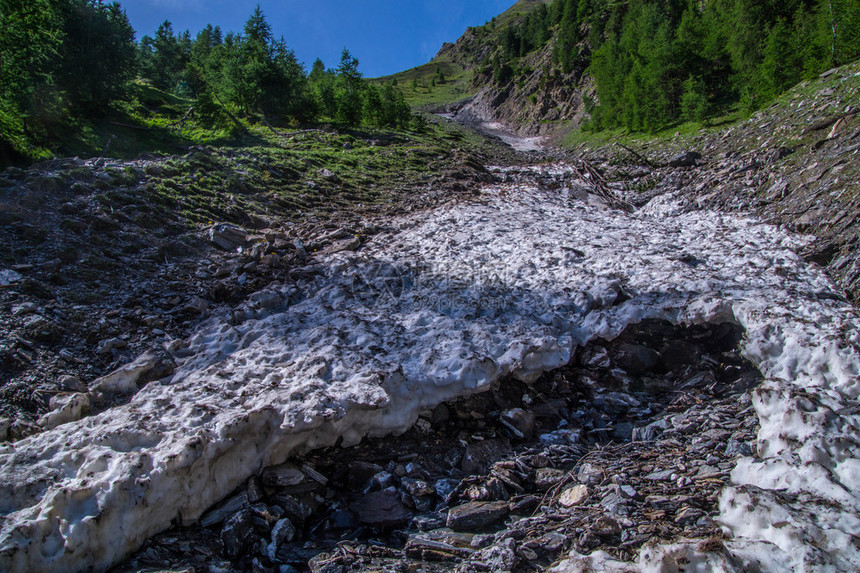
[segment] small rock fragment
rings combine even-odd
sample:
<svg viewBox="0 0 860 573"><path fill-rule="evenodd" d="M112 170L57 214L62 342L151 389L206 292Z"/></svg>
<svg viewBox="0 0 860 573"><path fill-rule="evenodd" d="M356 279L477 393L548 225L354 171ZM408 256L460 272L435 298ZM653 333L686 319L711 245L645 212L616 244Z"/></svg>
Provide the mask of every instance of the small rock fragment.
<svg viewBox="0 0 860 573"><path fill-rule="evenodd" d="M252 476L248 481L246 489L248 500L251 503L256 503L264 498L265 494L261 481L257 476Z"/></svg>
<svg viewBox="0 0 860 573"><path fill-rule="evenodd" d="M0 286L7 286L15 283L19 281L23 278L21 274L12 270L0 269Z"/></svg>
<svg viewBox="0 0 860 573"><path fill-rule="evenodd" d="M559 498L559 503L565 507L572 507L582 505L589 496L589 487L583 484L579 484L564 491Z"/></svg>
<svg viewBox="0 0 860 573"><path fill-rule="evenodd" d="M266 548L266 554L273 563L277 561L277 552L281 545L290 542L294 539L296 533L296 529L289 519L284 518L279 520L272 529L271 537L271 541Z"/></svg>
<svg viewBox="0 0 860 573"><path fill-rule="evenodd" d="M57 385L60 390L71 392L86 392L87 388L85 384L75 376L65 375L59 378Z"/></svg>
<svg viewBox="0 0 860 573"><path fill-rule="evenodd" d="M572 445L579 442L581 434L579 430L561 429L550 433L540 435L539 438L540 443L545 446L550 445Z"/></svg>
<svg viewBox="0 0 860 573"><path fill-rule="evenodd" d="M513 432L516 437L520 439L528 439L533 436L535 429L535 417L533 413L524 410L520 408L512 408L501 413L500 421Z"/></svg>
<svg viewBox="0 0 860 573"><path fill-rule="evenodd" d="M687 151L670 159L669 164L670 167L689 167L698 165L698 160L702 157L699 153L692 151Z"/></svg>
<svg viewBox="0 0 860 573"><path fill-rule="evenodd" d="M509 538L484 549L475 555L475 559L484 565L489 571L500 572L507 572L512 570L517 563L516 548L516 543L513 539Z"/></svg>
<svg viewBox="0 0 860 573"><path fill-rule="evenodd" d="M425 481L407 477L404 477L401 482L402 487L409 495L416 496L423 496L432 495L436 492L435 488Z"/></svg>
<svg viewBox="0 0 860 573"><path fill-rule="evenodd" d="M457 480L443 478L438 480L434 484L435 494L440 497L443 501L447 499L450 494L456 489L459 484Z"/></svg>
<svg viewBox="0 0 860 573"><path fill-rule="evenodd" d="M565 476L565 471L553 468L540 468L535 471L535 486L540 490L546 490L560 482Z"/></svg>
<svg viewBox="0 0 860 573"><path fill-rule="evenodd" d="M234 251L246 245L248 234L244 229L230 224L217 224L209 229L209 239L212 243L221 248L228 251Z"/></svg>
<svg viewBox="0 0 860 573"><path fill-rule="evenodd" d="M306 478L304 472L293 464L285 463L275 466L271 466L264 469L261 476L262 482L265 486L272 487L279 487L294 486L302 483Z"/></svg>
<svg viewBox="0 0 860 573"><path fill-rule="evenodd" d="M228 518L223 527L220 535L224 548L225 553L228 557L233 558L237 557L247 550L251 544L251 540L253 532L253 515L250 509L243 509Z"/></svg>
<svg viewBox="0 0 860 573"><path fill-rule="evenodd" d="M463 456L461 463L461 468L464 473L468 475L473 475L486 474L495 462L511 452L511 445L507 440L495 439L490 439L469 444Z"/></svg>
<svg viewBox="0 0 860 573"><path fill-rule="evenodd" d="M429 513L415 516L410 523L410 526L422 531L430 531L445 527L447 516L443 513Z"/></svg>
<svg viewBox="0 0 860 573"><path fill-rule="evenodd" d="M247 492L243 491L229 498L215 508L208 511L200 518L200 525L203 527L209 527L223 521L230 516L242 509L248 507L249 503Z"/></svg>

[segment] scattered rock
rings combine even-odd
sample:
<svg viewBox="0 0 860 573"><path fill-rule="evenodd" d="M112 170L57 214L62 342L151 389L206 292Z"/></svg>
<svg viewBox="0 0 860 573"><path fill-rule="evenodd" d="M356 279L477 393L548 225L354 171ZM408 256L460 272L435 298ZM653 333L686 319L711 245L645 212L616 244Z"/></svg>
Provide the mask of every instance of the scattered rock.
<svg viewBox="0 0 860 573"><path fill-rule="evenodd" d="M512 571L517 563L516 546L516 542L509 538L482 550L473 559L481 564L489 571L507 572Z"/></svg>
<svg viewBox="0 0 860 573"><path fill-rule="evenodd" d="M583 484L580 484L564 490L559 498L559 503L565 507L572 507L580 505L589 497L589 490L587 486Z"/></svg>
<svg viewBox="0 0 860 573"><path fill-rule="evenodd" d="M290 520L285 518L278 521L272 529L271 536L271 542L267 545L266 552L271 562L277 562L277 553L281 546L292 541L296 534L296 530Z"/></svg>
<svg viewBox="0 0 860 573"><path fill-rule="evenodd" d="M581 432L577 430L565 429L561 429L550 433L540 435L539 439L541 444L548 445L572 445L580 442Z"/></svg>
<svg viewBox="0 0 860 573"><path fill-rule="evenodd" d="M320 169L318 173L321 178L328 180L332 182L338 182L339 180L338 176L330 170L326 168L322 168L324 169Z"/></svg>
<svg viewBox="0 0 860 573"><path fill-rule="evenodd" d="M506 517L510 511L508 502L499 501L495 502L472 502L452 508L448 511L447 526L456 531L475 531L483 529L493 524Z"/></svg>
<svg viewBox="0 0 860 573"><path fill-rule="evenodd" d="M225 223L215 225L209 229L209 240L214 244L220 248L227 251L235 251L240 248L246 246L248 238L248 233L240 227Z"/></svg>
<svg viewBox="0 0 860 573"><path fill-rule="evenodd" d="M38 311L38 306L33 302L29 301L12 307L12 314L15 316L21 316L34 313Z"/></svg>
<svg viewBox="0 0 860 573"><path fill-rule="evenodd" d="M253 515L250 509L242 509L226 520L220 534L221 540L223 544L225 554L231 558L235 558L244 553L250 548L253 535Z"/></svg>
<svg viewBox="0 0 860 573"><path fill-rule="evenodd" d="M534 435L535 427L535 416L532 412L528 412L519 407L503 411L500 417L500 421L514 433L515 437L522 439L529 439Z"/></svg>
<svg viewBox="0 0 860 573"><path fill-rule="evenodd" d="M61 391L70 392L87 392L88 388L81 380L74 376L68 375L62 375L58 381L57 386Z"/></svg>
<svg viewBox="0 0 860 573"><path fill-rule="evenodd" d="M544 491L557 484L565 478L566 472L562 470L553 468L538 468L535 472L535 477L534 479L535 485L538 490Z"/></svg>
<svg viewBox="0 0 860 573"><path fill-rule="evenodd" d="M702 158L701 154L693 151L687 151L685 152L673 157L669 161L669 167L693 167L698 165L698 161Z"/></svg>
<svg viewBox="0 0 860 573"><path fill-rule="evenodd" d="M494 462L511 452L511 445L507 440L497 439L490 439L469 444L466 449L461 462L461 469L466 474L486 474Z"/></svg>
<svg viewBox="0 0 860 573"><path fill-rule="evenodd" d="M263 470L261 477L263 485L270 487L278 487L295 486L300 484L305 481L306 477L304 472L300 468L288 463L284 463L276 466L270 466Z"/></svg>
<svg viewBox="0 0 860 573"><path fill-rule="evenodd" d="M465 399L424 414L410 431L398 438L385 438L348 448L331 448L263 470L258 478L252 478L224 506L208 512L201 521L209 525L235 520L242 511L250 512L252 527L244 557L230 557L232 564L245 560L324 571L354 568L425 567L432 571L543 568L569 550L606 551L627 560L648 541L672 540L680 536L697 539L720 534L713 515L719 490L728 479L731 460L756 438L749 396L733 394L734 382L720 382L716 374L737 367L725 380L747 374L741 361L712 341L724 335L718 327L667 328L663 323L646 321L615 339L588 347L570 367L542 376L530 386L511 380L490 392ZM669 366L663 362L638 376L619 369L618 355L649 355L634 348L670 349L687 340L691 363L677 358L667 375L652 372ZM525 421L533 425L537 439L517 438L514 445L500 437ZM650 431L652 441L618 441L619 428L628 427L631 434L635 423L637 434ZM609 366L588 368L582 357L612 357ZM641 383L645 378L665 378L670 391L660 384ZM331 549L329 541L347 543L347 553ZM630 389L619 388L613 381L623 374ZM552 407L532 397L553 395ZM638 372L641 362L629 361L624 366ZM214 554L225 557L227 551L219 545ZM611 392L599 384L613 384ZM584 377L594 385L579 384Z"/></svg>
<svg viewBox="0 0 860 573"><path fill-rule="evenodd" d="M122 349L127 347L127 342L119 338L116 337L112 338L103 340L97 345L96 350L96 354L109 354L115 349Z"/></svg>
<svg viewBox="0 0 860 573"><path fill-rule="evenodd" d="M752 456L754 452L752 446L747 442L743 442L739 441L734 438L730 438L726 444L725 453L728 456Z"/></svg>
<svg viewBox="0 0 860 573"><path fill-rule="evenodd" d="M15 271L6 269L0 269L0 286L8 286L12 284L16 283L24 277L21 274Z"/></svg>
<svg viewBox="0 0 860 573"><path fill-rule="evenodd" d="M215 508L210 510L203 515L200 520L201 527L210 527L222 522L229 517L244 508L250 507L247 492L243 491L224 501Z"/></svg>
<svg viewBox="0 0 860 573"><path fill-rule="evenodd" d="M388 488L380 491L368 493L359 500L352 504L351 508L356 514L361 522L370 525L384 527L398 527L406 524L413 518L413 513L401 502L399 494L395 488Z"/></svg>

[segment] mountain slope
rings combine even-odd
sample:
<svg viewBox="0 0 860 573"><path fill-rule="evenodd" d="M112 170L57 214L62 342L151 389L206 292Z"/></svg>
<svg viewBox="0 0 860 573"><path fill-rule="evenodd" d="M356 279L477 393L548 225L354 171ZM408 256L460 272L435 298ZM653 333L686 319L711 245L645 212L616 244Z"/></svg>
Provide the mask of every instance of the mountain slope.
<svg viewBox="0 0 860 573"><path fill-rule="evenodd" d="M414 89L410 103L419 107L456 111L464 122L499 121L520 135L557 134L586 126L594 130L622 127L633 132L654 132L687 122L702 124L729 113L748 115L765 107L798 82L811 79L829 69L849 63L860 57L860 4L841 2L822 3L809 0L758 3L747 0L723 0L705 3L688 0L631 0L625 3L602 0L522 0L483 26L469 28L456 43L444 45L435 59L426 65L385 79L409 79ZM442 75L442 68L454 69L455 89Z"/></svg>
<svg viewBox="0 0 860 573"><path fill-rule="evenodd" d="M456 43L445 43L430 63L394 75L378 78L379 82L395 81L404 91L408 102L414 107L428 111L457 111L461 120L468 123L478 121L500 121L513 131L521 135L546 134L568 124L570 119L581 119L584 111L579 83L583 68L564 74L552 65L552 35L521 58L516 70L509 69L503 47L512 32L521 28L529 16L538 11L548 14L553 2L545 0L519 0L507 10L483 26L468 28Z"/></svg>

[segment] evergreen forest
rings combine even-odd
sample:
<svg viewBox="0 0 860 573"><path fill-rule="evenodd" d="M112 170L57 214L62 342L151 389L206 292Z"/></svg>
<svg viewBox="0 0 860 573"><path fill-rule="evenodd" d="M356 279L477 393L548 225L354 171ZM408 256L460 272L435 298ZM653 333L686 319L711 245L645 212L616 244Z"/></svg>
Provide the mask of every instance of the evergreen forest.
<svg viewBox="0 0 860 573"><path fill-rule="evenodd" d="M209 24L193 37L188 31L176 33L169 21L162 22L154 36L143 36L139 43L120 4L89 0L0 0L0 147L5 154L36 158L66 131L124 109L144 98L146 86L195 101L191 113L199 126L239 130L244 122L278 126L291 126L328 121L350 126L362 125L398 128L421 128L422 120L414 118L400 91L394 85L375 85L363 79L357 59L345 48L337 68L328 68L318 59L309 74L282 37L277 39L258 5L240 32L226 32Z"/></svg>
<svg viewBox="0 0 860 573"><path fill-rule="evenodd" d="M412 113L395 82L368 82L360 73L357 60L346 48L335 68L316 60L308 71L282 38L276 38L259 5L239 32L226 32L210 24L195 35L174 30L169 20L162 23L154 35L138 40L120 4L95 0L0 0L0 154L22 161L52 156L64 135L110 116L132 117L131 109L145 108L148 88L192 102L187 112L202 129L241 130L244 125L299 126L328 121L339 125L423 129L423 120ZM535 52L552 54L540 62L548 86L590 79L594 88L586 102L590 117L584 127L596 130L619 128L649 133L686 120L705 123L731 109L749 113L765 106L794 84L860 57L860 2L853 0L556 0L532 2L522 19L497 27L495 20L471 31L494 47L473 71L472 86L489 83L504 87L533 71ZM433 86L446 84L446 78L437 65Z"/></svg>
<svg viewBox="0 0 860 573"><path fill-rule="evenodd" d="M594 79L597 98L591 102L592 129L623 127L633 131L653 131L679 121L704 121L735 106L748 113L763 107L796 83L860 57L860 2L853 0L554 0L532 9L519 24L494 31L495 21L475 30L478 35L497 37L497 48L481 72L502 86L531 71L526 61L535 50L551 48L552 62L545 75L566 81L587 74Z"/></svg>

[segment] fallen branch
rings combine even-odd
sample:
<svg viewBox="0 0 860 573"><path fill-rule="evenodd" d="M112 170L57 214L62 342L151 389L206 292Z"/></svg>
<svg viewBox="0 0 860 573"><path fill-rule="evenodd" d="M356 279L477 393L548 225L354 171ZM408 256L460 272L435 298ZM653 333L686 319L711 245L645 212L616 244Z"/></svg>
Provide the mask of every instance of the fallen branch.
<svg viewBox="0 0 860 573"><path fill-rule="evenodd" d="M117 126L132 129L149 131L154 128L144 126L129 124L115 121L111 121L110 123Z"/></svg>
<svg viewBox="0 0 860 573"><path fill-rule="evenodd" d="M635 207L630 203L618 197L614 191L609 187L608 183L601 173L588 162L584 159L580 159L581 167L575 167L579 176L592 182L595 194L601 197L611 205L621 209L629 213L634 211Z"/></svg>
<svg viewBox="0 0 860 573"><path fill-rule="evenodd" d="M191 106L184 115L183 117L176 121L172 123L167 125L166 127L170 128L182 123L183 122L188 118L193 111L195 106Z"/></svg>
<svg viewBox="0 0 860 573"><path fill-rule="evenodd" d="M660 166L655 164L645 157L639 153L628 147L623 144L617 142L614 144L624 149L651 167L656 168Z"/></svg>
<svg viewBox="0 0 860 573"><path fill-rule="evenodd" d="M223 110L232 121L244 131L247 131L247 129L243 123L234 115L220 99L217 94L214 93L212 94L215 99L221 106Z"/></svg>
<svg viewBox="0 0 860 573"><path fill-rule="evenodd" d="M825 129L829 127L841 119L846 117L851 114L840 114L817 122L806 128L802 131L802 135L805 135L814 131L819 131Z"/></svg>
<svg viewBox="0 0 860 573"><path fill-rule="evenodd" d="M270 131L275 135L279 137L288 137L286 133L279 132L273 128L265 117L263 117L263 122Z"/></svg>

